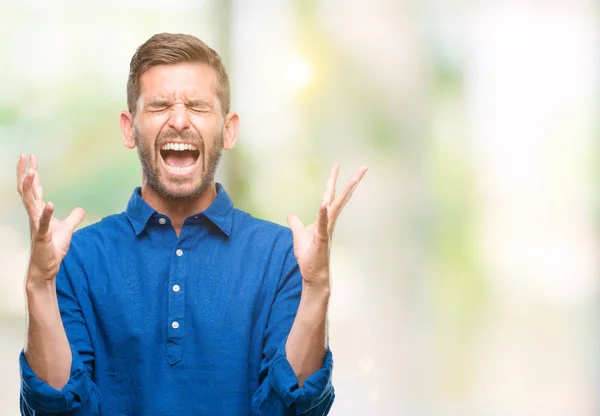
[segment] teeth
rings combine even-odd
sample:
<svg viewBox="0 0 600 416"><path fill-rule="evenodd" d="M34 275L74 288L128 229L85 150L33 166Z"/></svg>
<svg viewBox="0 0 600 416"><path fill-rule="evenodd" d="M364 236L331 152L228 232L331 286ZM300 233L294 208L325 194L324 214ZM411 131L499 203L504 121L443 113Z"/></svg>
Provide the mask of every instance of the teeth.
<svg viewBox="0 0 600 416"><path fill-rule="evenodd" d="M196 147L190 144L178 143L167 143L163 145L161 149L164 150L184 151L188 150L197 151Z"/></svg>

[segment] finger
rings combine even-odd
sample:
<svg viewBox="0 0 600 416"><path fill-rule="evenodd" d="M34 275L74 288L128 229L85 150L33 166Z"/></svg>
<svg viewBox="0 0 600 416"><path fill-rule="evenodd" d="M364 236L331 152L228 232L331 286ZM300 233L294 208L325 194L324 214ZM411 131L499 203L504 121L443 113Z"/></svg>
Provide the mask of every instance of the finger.
<svg viewBox="0 0 600 416"><path fill-rule="evenodd" d="M20 155L16 170L17 176L17 189L18 193L22 196L23 192L23 182L25 177L27 161L26 156L25 154L20 154Z"/></svg>
<svg viewBox="0 0 600 416"><path fill-rule="evenodd" d="M45 237L49 233L50 225L51 220L54 209L54 203L48 202L43 209L42 214L39 220L38 232L37 233L39 237Z"/></svg>
<svg viewBox="0 0 600 416"><path fill-rule="evenodd" d="M34 174L33 183L32 182L33 194L36 201L40 201L43 200L43 190L40 176L39 171L35 170L33 170Z"/></svg>
<svg viewBox="0 0 600 416"><path fill-rule="evenodd" d="M43 190L41 182L41 177L39 173L37 157L33 154L31 154L29 164L29 169L34 171L35 175L33 185L34 196L36 200L43 200Z"/></svg>
<svg viewBox="0 0 600 416"><path fill-rule="evenodd" d="M323 200L327 205L331 204L335 196L336 183L340 165L336 162L332 167L330 171L329 177L328 177L323 195Z"/></svg>
<svg viewBox="0 0 600 416"><path fill-rule="evenodd" d="M292 234L295 235L303 230L305 227L304 225L297 215L293 214L294 215L289 215L287 218L288 225L291 230L292 230Z"/></svg>
<svg viewBox="0 0 600 416"><path fill-rule="evenodd" d="M335 198L336 192L336 186L340 167L340 163L338 162L337 164L336 162L332 168L333 177L331 197L327 204L331 205L332 204Z"/></svg>
<svg viewBox="0 0 600 416"><path fill-rule="evenodd" d="M328 225L329 221L328 214L328 205L324 202L322 202L319 208L317 223L317 232L313 234L313 242L316 244L323 243L327 244L329 241L329 234Z"/></svg>
<svg viewBox="0 0 600 416"><path fill-rule="evenodd" d="M337 198L334 204L337 206L343 206L349 199L352 193L356 187L362 179L367 171L367 166L361 166L355 173L350 180L346 185L343 190Z"/></svg>
<svg viewBox="0 0 600 416"><path fill-rule="evenodd" d="M30 219L37 223L40 214L37 208L35 199L33 193L33 183L35 172L31 170L28 170L23 181L23 190L22 199L29 215Z"/></svg>
<svg viewBox="0 0 600 416"><path fill-rule="evenodd" d="M64 221L64 222L68 227L72 234L75 230L83 220L85 216L85 210L82 208L78 207L74 209Z"/></svg>
<svg viewBox="0 0 600 416"><path fill-rule="evenodd" d="M31 169L35 171L39 170L38 169L37 157L33 154L30 155L29 165L29 169Z"/></svg>
<svg viewBox="0 0 600 416"><path fill-rule="evenodd" d="M34 171L28 171L25 176L23 183L23 189L22 200L28 215L32 237L37 233L37 229L39 225L39 221L41 214L40 208L43 208L44 204L43 203L39 204L35 201L32 188L33 187Z"/></svg>
<svg viewBox="0 0 600 416"><path fill-rule="evenodd" d="M368 169L366 166L361 166L355 173L351 179L346 185L336 200L332 205L332 209L330 210L330 214L333 218L331 219L331 223L334 224L341 211L350 199L354 191L366 173Z"/></svg>

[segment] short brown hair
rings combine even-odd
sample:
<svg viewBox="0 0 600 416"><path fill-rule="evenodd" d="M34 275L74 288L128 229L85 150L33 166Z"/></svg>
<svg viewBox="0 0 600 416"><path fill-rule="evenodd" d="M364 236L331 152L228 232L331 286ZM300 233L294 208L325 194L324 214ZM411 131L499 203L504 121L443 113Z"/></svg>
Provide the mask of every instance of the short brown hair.
<svg viewBox="0 0 600 416"><path fill-rule="evenodd" d="M228 75L219 54L199 39L191 35L162 33L153 36L137 49L131 60L127 86L127 100L129 111L135 116L136 105L140 92L140 78L143 73L152 67L160 65L176 64L187 62L199 62L209 65L217 72L217 95L221 104L223 115L229 113L230 101L230 88Z"/></svg>

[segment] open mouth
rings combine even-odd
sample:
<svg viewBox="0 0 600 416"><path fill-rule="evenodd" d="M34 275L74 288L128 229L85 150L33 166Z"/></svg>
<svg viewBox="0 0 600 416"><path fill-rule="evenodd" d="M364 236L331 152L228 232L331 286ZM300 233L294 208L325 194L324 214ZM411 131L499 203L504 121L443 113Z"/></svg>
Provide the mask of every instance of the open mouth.
<svg viewBox="0 0 600 416"><path fill-rule="evenodd" d="M199 150L194 145L187 143L165 143L160 150L160 154L168 170L174 173L185 173L189 172L194 168L198 161L200 154Z"/></svg>

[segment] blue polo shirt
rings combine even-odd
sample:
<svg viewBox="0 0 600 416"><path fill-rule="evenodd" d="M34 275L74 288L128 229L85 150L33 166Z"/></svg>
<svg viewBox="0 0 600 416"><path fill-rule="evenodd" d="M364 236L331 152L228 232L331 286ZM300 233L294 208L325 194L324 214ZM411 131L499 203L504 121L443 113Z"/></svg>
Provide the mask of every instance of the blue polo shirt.
<svg viewBox="0 0 600 416"><path fill-rule="evenodd" d="M71 378L60 392L37 378L21 352L21 415L106 415L110 416L221 415L326 415L334 399L331 352L327 351L323 367L307 379L301 389L285 354L285 344L299 305L302 280L293 252L291 232L288 228L256 218L235 208L222 186L217 183L217 197L208 209L186 219L178 238L169 219L149 206L141 197L139 187L134 191L125 211L77 231L56 280L61 317L72 349Z"/></svg>

